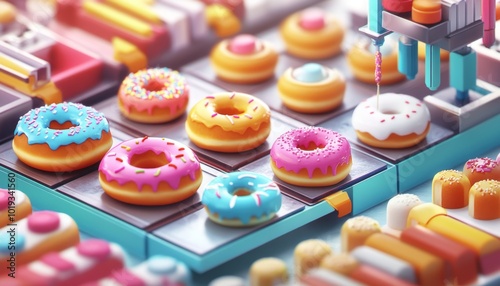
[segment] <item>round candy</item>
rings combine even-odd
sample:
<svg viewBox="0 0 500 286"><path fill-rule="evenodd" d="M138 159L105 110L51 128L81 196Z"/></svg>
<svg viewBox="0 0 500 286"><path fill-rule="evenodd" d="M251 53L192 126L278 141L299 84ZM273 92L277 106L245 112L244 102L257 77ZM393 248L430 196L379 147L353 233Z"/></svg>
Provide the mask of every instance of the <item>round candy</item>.
<svg viewBox="0 0 500 286"><path fill-rule="evenodd" d="M84 256L96 259L103 259L109 256L111 252L111 249L109 243L105 241L96 239L92 239L83 242L78 245L77 248L78 253Z"/></svg>
<svg viewBox="0 0 500 286"><path fill-rule="evenodd" d="M177 266L177 261L174 259L169 257L161 256L154 256L147 260L147 267L149 271L155 274L160 275L171 273L175 273Z"/></svg>
<svg viewBox="0 0 500 286"><path fill-rule="evenodd" d="M60 224L60 219L58 214L54 212L48 211L39 211L41 212L36 212L29 216L27 220L29 230L36 233L46 233L51 232L57 230Z"/></svg>

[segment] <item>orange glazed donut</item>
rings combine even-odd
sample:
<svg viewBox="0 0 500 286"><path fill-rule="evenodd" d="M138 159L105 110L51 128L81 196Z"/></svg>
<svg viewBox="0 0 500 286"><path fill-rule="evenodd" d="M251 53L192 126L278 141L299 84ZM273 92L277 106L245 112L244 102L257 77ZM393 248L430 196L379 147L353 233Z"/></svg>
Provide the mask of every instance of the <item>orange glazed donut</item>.
<svg viewBox="0 0 500 286"><path fill-rule="evenodd" d="M290 109L298 112L309 113L318 113L330 111L336 108L342 104L346 87L345 77L336 69L330 69L314 63L309 63L295 69L290 68L282 75L278 82L278 88L280 97L284 105Z"/></svg>
<svg viewBox="0 0 500 286"><path fill-rule="evenodd" d="M326 186L335 184L346 178L349 174L352 164L351 148L347 139L338 133L321 127L306 127L288 131L279 137L274 143L271 149L271 166L274 173L279 179L290 184L309 187Z"/></svg>
<svg viewBox="0 0 500 286"><path fill-rule="evenodd" d="M224 92L205 97L200 101L190 110L186 123L186 131L191 141L199 147L209 150L221 152L240 152L249 150L257 147L265 142L270 132L270 110L268 106L259 99L248 94L233 92Z"/></svg>
<svg viewBox="0 0 500 286"><path fill-rule="evenodd" d="M127 203L139 205L164 205L179 202L195 194L202 181L202 173L198 159L191 149L180 143L173 140L146 136L147 137L125 141L111 149L103 158L99 167L99 181L104 191L110 196L116 199Z"/></svg>
<svg viewBox="0 0 500 286"><path fill-rule="evenodd" d="M161 123L171 121L177 118L183 114L187 106L189 97L189 89L184 77L180 75L177 71L173 71L167 68L152 68L154 69L142 70L135 73L130 73L123 81L118 92L118 103L121 113L127 118L136 122L149 123Z"/></svg>
<svg viewBox="0 0 500 286"><path fill-rule="evenodd" d="M283 21L280 27L280 32L285 44L288 53L297 57L305 59L322 59L331 57L340 53L341 49L341 45L344 37L344 29L339 20L322 10L317 8L310 8L291 15Z"/></svg>
<svg viewBox="0 0 500 286"><path fill-rule="evenodd" d="M386 148L406 148L417 144L424 140L430 128L430 113L426 106L418 99L408 95L391 93L380 94L378 101L377 96L373 96L362 102L355 109L352 116L352 126L356 131L358 139L362 142L373 147Z"/></svg>
<svg viewBox="0 0 500 286"><path fill-rule="evenodd" d="M463 173L467 176L469 180L471 185L473 185L478 181L490 179L491 180L496 180L500 181L500 163L495 160L486 157L471 159L466 162L464 166Z"/></svg>
<svg viewBox="0 0 500 286"><path fill-rule="evenodd" d="M19 159L26 164L34 168L51 172L66 172L81 169L99 162L112 145L112 139L108 122L103 114L90 107L75 103L60 103L45 106L31 110L20 118L16 128L12 145L14 151Z"/></svg>
<svg viewBox="0 0 500 286"><path fill-rule="evenodd" d="M363 41L358 42L348 51L347 58L350 69L356 79L362 82L370 84L375 84L375 78L374 74L375 70L375 50L373 50L373 44L369 41ZM381 64L382 75L380 84L384 85L387 84L393 84L405 80L406 76L398 71L398 54L396 46L392 41L386 40L385 44L381 47L382 59L382 66Z"/></svg>
<svg viewBox="0 0 500 286"><path fill-rule="evenodd" d="M484 220L492 220L500 218L500 181L494 180L484 180L476 183L470 188L469 195L469 215L475 219Z"/></svg>
<svg viewBox="0 0 500 286"><path fill-rule="evenodd" d="M210 56L210 60L213 68L218 77L228 82L247 84L261 82L273 77L275 67L278 61L278 54L271 45L270 43L257 39L251 35L240 35L230 40L225 40L216 45L212 50Z"/></svg>

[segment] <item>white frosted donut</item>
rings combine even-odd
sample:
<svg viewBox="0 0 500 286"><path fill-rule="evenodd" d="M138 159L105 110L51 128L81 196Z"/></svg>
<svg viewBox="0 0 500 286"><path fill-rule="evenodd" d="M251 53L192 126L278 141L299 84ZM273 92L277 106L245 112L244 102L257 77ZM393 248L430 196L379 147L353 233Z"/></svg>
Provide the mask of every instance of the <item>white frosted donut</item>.
<svg viewBox="0 0 500 286"><path fill-rule="evenodd" d="M355 109L352 116L352 124L360 141L371 146L383 148L406 148L417 144L425 139L430 127L430 113L427 107L418 99L408 95L391 93L380 94L377 100L377 96L373 96L362 102Z"/></svg>

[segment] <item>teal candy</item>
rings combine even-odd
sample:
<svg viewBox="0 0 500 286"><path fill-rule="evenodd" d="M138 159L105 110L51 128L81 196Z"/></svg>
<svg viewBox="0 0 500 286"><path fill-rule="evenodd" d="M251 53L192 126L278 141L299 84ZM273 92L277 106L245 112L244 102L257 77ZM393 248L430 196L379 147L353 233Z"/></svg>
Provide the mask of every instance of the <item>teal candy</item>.
<svg viewBox="0 0 500 286"><path fill-rule="evenodd" d="M9 232L7 231L12 227L8 226L4 228L4 232L0 234L0 253L5 255L9 255L11 252L14 253L18 253L23 250L25 243L25 238L24 234L19 233L15 233L15 239L11 241L11 236Z"/></svg>
<svg viewBox="0 0 500 286"><path fill-rule="evenodd" d="M252 172L234 172L217 177L207 184L202 196L202 203L213 213L217 213L220 220L227 219L239 219L244 225L249 223L252 217L261 217L275 213L280 209L282 200L280 191L276 184L266 176ZM244 196L233 195L233 193L242 189L247 190L251 194Z"/></svg>
<svg viewBox="0 0 500 286"><path fill-rule="evenodd" d="M148 259L147 263L147 267L149 271L155 274L159 275L170 274L175 272L177 267L177 261L174 259L169 257L157 255L154 256Z"/></svg>
<svg viewBox="0 0 500 286"><path fill-rule="evenodd" d="M297 68L294 73L295 79L301 82L311 83L318 82L319 82L325 79L325 74L322 65L314 63L307 63L301 67Z"/></svg>
<svg viewBox="0 0 500 286"><path fill-rule="evenodd" d="M88 139L97 140L101 138L102 131L109 132L109 124L103 114L98 112L94 109L77 103L65 103L53 104L34 109L30 111L20 118L14 133L16 135L26 134L29 144L48 144L51 150L56 150L61 146L65 146L73 143L77 144L81 144ZM48 126L53 120L61 124L68 121L75 125L67 129L52 129Z"/></svg>

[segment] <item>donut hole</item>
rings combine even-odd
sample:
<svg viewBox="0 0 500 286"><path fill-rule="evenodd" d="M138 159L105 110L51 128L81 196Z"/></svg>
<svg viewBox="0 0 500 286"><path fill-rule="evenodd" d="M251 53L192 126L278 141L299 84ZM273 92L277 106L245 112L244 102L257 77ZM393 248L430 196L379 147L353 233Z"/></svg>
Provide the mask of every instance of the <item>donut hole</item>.
<svg viewBox="0 0 500 286"><path fill-rule="evenodd" d="M241 114L245 111L239 109L233 105L218 105L215 110L218 114L225 115L236 115Z"/></svg>
<svg viewBox="0 0 500 286"><path fill-rule="evenodd" d="M61 123L58 122L54 120L49 123L49 127L50 129L59 130L63 130L68 129L72 127L75 127L78 126L70 121L68 121Z"/></svg>
<svg viewBox="0 0 500 286"><path fill-rule="evenodd" d="M165 89L165 85L164 82L161 81L156 79L152 79L146 83L143 87L145 90L153 92L156 91L160 91Z"/></svg>
<svg viewBox="0 0 500 286"><path fill-rule="evenodd" d="M323 149L325 146L325 144L320 142L310 141L308 142L302 142L298 144L298 148L305 151L312 151L318 149Z"/></svg>
<svg viewBox="0 0 500 286"><path fill-rule="evenodd" d="M158 154L150 150L146 151L147 152L135 154L131 156L129 164L137 168L141 168L145 169L150 168L157 168L161 167L170 163L165 154L166 153L162 153Z"/></svg>
<svg viewBox="0 0 500 286"><path fill-rule="evenodd" d="M247 196L252 194L252 192L250 190L242 188L239 188L235 189L232 193L232 195L239 196Z"/></svg>
<svg viewBox="0 0 500 286"><path fill-rule="evenodd" d="M379 107L379 112L386 115L395 115L400 114L400 112L391 108L390 106L386 106L384 107Z"/></svg>

